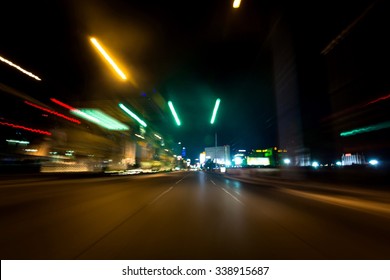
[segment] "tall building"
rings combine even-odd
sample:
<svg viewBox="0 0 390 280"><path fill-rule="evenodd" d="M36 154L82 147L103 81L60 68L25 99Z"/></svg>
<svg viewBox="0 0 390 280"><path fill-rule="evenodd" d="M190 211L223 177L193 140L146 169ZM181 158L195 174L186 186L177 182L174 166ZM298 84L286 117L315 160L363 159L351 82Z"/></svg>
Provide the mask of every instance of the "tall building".
<svg viewBox="0 0 390 280"><path fill-rule="evenodd" d="M390 1L360 0L353 3L331 0L325 5L321 3L312 4L310 14L295 2L288 3L284 9L278 9L271 21L273 28L270 34L269 46L272 50L279 142L279 146L285 147L293 157L299 159L300 164L306 165L313 159L332 161L346 153L362 153L367 156L381 156L385 158L390 155L389 135L390 131L389 110L390 95L389 70L390 55L388 51L390 44L386 36L390 22L388 15L390 8Z"/></svg>

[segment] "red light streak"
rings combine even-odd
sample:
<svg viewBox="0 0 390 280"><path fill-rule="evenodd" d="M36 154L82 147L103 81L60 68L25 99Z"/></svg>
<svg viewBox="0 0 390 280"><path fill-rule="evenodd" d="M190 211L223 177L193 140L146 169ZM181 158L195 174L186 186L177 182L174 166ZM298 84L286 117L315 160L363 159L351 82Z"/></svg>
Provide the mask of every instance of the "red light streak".
<svg viewBox="0 0 390 280"><path fill-rule="evenodd" d="M388 94L388 95L380 97L365 104L358 105L351 107L348 108L340 112L335 113L329 116L324 118L323 120L333 119L342 116L343 114L345 115L348 113L353 112L353 111L367 106L373 104L390 98L390 94Z"/></svg>
<svg viewBox="0 0 390 280"><path fill-rule="evenodd" d="M30 128L23 126L5 122L0 122L1 125L3 125L18 129L22 129L28 131L40 134L42 134L50 136L52 135L52 133L45 131L37 129Z"/></svg>
<svg viewBox="0 0 390 280"><path fill-rule="evenodd" d="M80 124L82 123L78 120L64 115L54 111L48 109L35 104L28 101L23 101L27 104L31 106L44 111L60 117L75 123Z"/></svg>
<svg viewBox="0 0 390 280"><path fill-rule="evenodd" d="M54 98L50 98L51 101L67 109L72 110L76 110L76 108L70 106Z"/></svg>
<svg viewBox="0 0 390 280"><path fill-rule="evenodd" d="M390 98L390 94L386 96L383 96L367 103L366 105L372 104L380 101L385 100L389 98Z"/></svg>

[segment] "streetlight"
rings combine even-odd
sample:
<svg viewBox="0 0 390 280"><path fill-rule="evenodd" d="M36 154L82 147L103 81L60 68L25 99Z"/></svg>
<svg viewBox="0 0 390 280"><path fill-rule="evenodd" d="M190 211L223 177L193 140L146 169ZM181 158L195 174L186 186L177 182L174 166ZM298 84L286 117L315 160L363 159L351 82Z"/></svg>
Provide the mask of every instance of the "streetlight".
<svg viewBox="0 0 390 280"><path fill-rule="evenodd" d="M171 111L172 115L173 115L177 125L180 126L181 124L181 123L176 112L172 102L170 101L168 101L168 105Z"/></svg>
<svg viewBox="0 0 390 280"><path fill-rule="evenodd" d="M216 100L212 115L210 123L213 124L214 124L217 113L220 103L220 98L216 98L218 99ZM217 163L217 134L215 131L215 160Z"/></svg>
<svg viewBox="0 0 390 280"><path fill-rule="evenodd" d="M214 124L214 123L216 116L220 103L221 100L218 98L216 101L212 115L210 123L213 124Z"/></svg>
<svg viewBox="0 0 390 280"><path fill-rule="evenodd" d="M107 53L95 38L91 37L90 40L97 49L109 63L120 77L124 80L128 79L127 78L125 75L119 68Z"/></svg>
<svg viewBox="0 0 390 280"><path fill-rule="evenodd" d="M233 4L233 8L239 8L240 6L241 0L234 0Z"/></svg>

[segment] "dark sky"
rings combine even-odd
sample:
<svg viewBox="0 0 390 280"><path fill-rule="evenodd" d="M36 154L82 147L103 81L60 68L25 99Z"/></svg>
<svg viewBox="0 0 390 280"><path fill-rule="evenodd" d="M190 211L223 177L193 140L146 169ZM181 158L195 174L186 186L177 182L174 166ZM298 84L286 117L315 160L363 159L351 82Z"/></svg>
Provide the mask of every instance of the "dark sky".
<svg viewBox="0 0 390 280"><path fill-rule="evenodd" d="M213 146L216 132L219 145L227 144L237 148L248 148L275 145L275 135L274 102L271 89L270 59L264 52L263 44L268 32L268 18L265 10L255 8L254 3L247 2L246 10L233 10L229 1L205 1L201 2L173 1L142 1L142 3L115 1L107 6L84 3L85 13L80 8L75 16L75 25L79 24L87 33L94 34L104 42L113 42L112 46L120 52L139 76L135 79L140 82L139 88L132 91L150 92L154 88L162 95L165 101L172 100L182 122L182 126L176 127L167 107L163 108L167 119L152 120L156 127L171 135L177 141L181 141L193 159L207 146ZM216 97L222 100L216 122L212 127L210 120Z"/></svg>
<svg viewBox="0 0 390 280"><path fill-rule="evenodd" d="M216 132L219 145L231 145L233 149L264 148L278 144L274 81L273 51L269 40L275 23L282 18L291 32L293 51L301 62L297 64L313 82L323 86L323 80L317 76L323 74L320 51L364 10L371 1L361 1L352 5L345 1L320 1L308 4L301 3L285 4L281 1L266 1L244 0L240 9L233 10L231 1L146 1L94 0L80 1L72 0L44 2L34 1L21 4L15 1L2 9L0 54L42 77L42 83L31 91L31 95L41 100L54 96L70 102L119 100L123 98L154 98L157 93L166 102L160 109L160 114L150 114L145 109L143 117L157 130L184 144L193 159L207 146L213 146ZM100 40L127 72L132 74L134 82L121 83L102 62L87 39L91 35ZM182 122L181 128L176 126L166 104L167 100L172 100ZM209 123L216 98L221 98L221 104L215 125ZM307 91L313 90L314 86L306 82ZM320 110L312 110L314 114L322 114Z"/></svg>

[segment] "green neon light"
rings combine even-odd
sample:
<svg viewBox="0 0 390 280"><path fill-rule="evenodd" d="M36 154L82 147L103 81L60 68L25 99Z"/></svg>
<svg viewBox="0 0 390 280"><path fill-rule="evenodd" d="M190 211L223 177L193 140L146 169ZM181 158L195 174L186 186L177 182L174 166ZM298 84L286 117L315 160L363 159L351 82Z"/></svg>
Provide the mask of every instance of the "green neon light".
<svg viewBox="0 0 390 280"><path fill-rule="evenodd" d="M220 103L220 99L218 98L216 101L213 112L210 123L213 124L215 120L216 116Z"/></svg>
<svg viewBox="0 0 390 280"><path fill-rule="evenodd" d="M170 101L168 101L168 105L177 124L179 127L181 124L181 123L175 110L172 102Z"/></svg>
<svg viewBox="0 0 390 280"><path fill-rule="evenodd" d="M71 113L80 117L84 119L92 122L102 127L106 128L110 130L129 130L129 127L97 109L86 109L82 108L84 109L79 109L71 110Z"/></svg>
<svg viewBox="0 0 390 280"><path fill-rule="evenodd" d="M349 131L342 132L341 131L340 136L344 137L351 136L358 134L365 133L377 130L388 128L390 127L390 121L386 122L385 122L370 126L361 128L354 129Z"/></svg>
<svg viewBox="0 0 390 280"><path fill-rule="evenodd" d="M143 126L146 127L147 127L147 124L135 114L129 109L124 105L121 103L120 102L119 107L134 119Z"/></svg>

